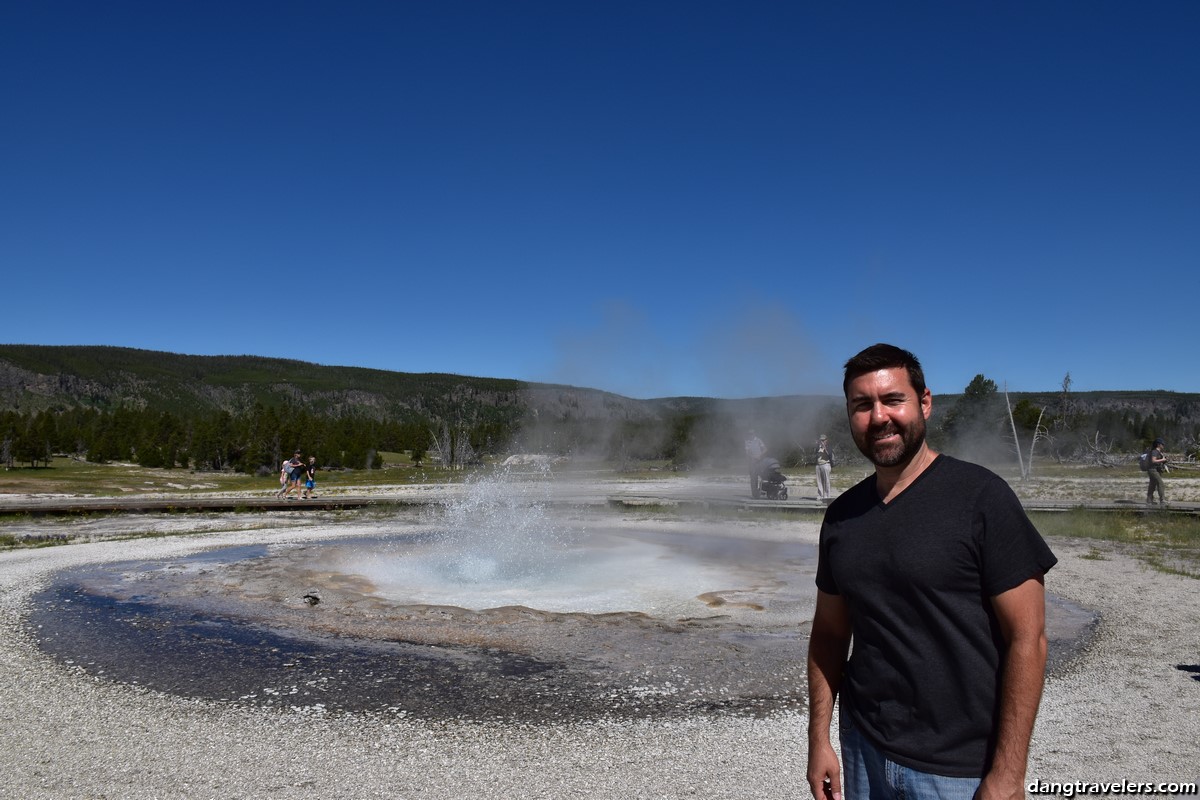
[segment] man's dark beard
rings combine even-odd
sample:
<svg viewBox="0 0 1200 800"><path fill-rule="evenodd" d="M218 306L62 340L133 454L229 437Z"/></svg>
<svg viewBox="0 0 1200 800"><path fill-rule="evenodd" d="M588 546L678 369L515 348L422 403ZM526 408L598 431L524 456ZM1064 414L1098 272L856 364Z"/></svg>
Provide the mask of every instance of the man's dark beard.
<svg viewBox="0 0 1200 800"><path fill-rule="evenodd" d="M884 426L869 428L863 441L855 438L856 444L865 457L877 466L892 467L905 463L915 455L926 438L926 425L923 417L918 417L914 424L903 427L890 423ZM899 446L891 446L881 451L876 450L874 446L874 438L878 433L893 430L900 434L901 440Z"/></svg>

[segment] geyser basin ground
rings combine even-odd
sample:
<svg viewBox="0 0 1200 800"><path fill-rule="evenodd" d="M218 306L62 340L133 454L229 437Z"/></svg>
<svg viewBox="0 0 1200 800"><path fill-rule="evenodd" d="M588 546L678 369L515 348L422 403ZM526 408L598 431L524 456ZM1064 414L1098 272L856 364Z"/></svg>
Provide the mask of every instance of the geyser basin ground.
<svg viewBox="0 0 1200 800"><path fill-rule="evenodd" d="M43 649L94 674L180 695L275 707L357 711L432 719L554 721L727 713L760 714L803 706L806 636L814 595L815 547L795 537L796 522L755 523L641 519L611 516L526 522L519 527L488 523L469 531L451 516L397 520L386 535L267 547L228 548L182 559L102 565L66 572L38 598L30 618ZM1092 615L1066 603L1051 603L1052 658L1062 661L1090 628Z"/></svg>

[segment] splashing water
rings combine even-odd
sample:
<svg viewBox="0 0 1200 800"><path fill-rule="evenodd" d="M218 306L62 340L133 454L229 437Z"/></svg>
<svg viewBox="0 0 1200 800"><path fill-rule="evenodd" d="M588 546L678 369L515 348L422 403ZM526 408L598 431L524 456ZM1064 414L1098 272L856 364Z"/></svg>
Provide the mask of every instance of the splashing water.
<svg viewBox="0 0 1200 800"><path fill-rule="evenodd" d="M548 511L549 481L522 479L504 470L468 478L463 495L444 504L444 515L435 524L445 532L430 555L433 566L447 580L464 584L507 582L521 583L537 578L554 578L560 571L580 532L571 530Z"/></svg>
<svg viewBox="0 0 1200 800"><path fill-rule="evenodd" d="M417 538L405 537L389 540L383 548L322 548L323 565L368 579L376 596L403 604L446 605L478 610L508 606L525 606L545 611L595 613L625 611L694 614L708 609L697 594L740 584L730 573L738 560L689 550L678 541L611 523L596 528L568 518L551 507L549 479L502 471L469 480L462 495L426 514L422 524L434 533Z"/></svg>

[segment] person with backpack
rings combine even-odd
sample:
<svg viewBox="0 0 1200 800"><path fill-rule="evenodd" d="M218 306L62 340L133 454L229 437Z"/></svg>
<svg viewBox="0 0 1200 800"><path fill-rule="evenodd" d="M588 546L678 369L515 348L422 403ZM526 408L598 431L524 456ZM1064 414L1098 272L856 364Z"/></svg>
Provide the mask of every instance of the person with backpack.
<svg viewBox="0 0 1200 800"><path fill-rule="evenodd" d="M1146 501L1147 505L1152 505L1154 501L1154 496L1157 491L1160 506L1165 504L1165 488L1162 473L1168 470L1167 464L1168 460L1165 454L1165 441L1161 438L1156 438L1152 446L1145 456L1144 461L1149 480Z"/></svg>

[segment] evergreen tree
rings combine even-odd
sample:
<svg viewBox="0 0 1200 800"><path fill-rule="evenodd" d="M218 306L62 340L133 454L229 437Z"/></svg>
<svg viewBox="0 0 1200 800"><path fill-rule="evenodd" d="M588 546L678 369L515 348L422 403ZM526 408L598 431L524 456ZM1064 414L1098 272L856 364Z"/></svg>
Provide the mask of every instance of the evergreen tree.
<svg viewBox="0 0 1200 800"><path fill-rule="evenodd" d="M942 427L949 439L948 446L953 453L971 461L992 462L1006 455L1010 444L1006 436L1005 426L1007 422L1003 399L998 393L996 382L978 373L964 390L963 394L947 414Z"/></svg>

